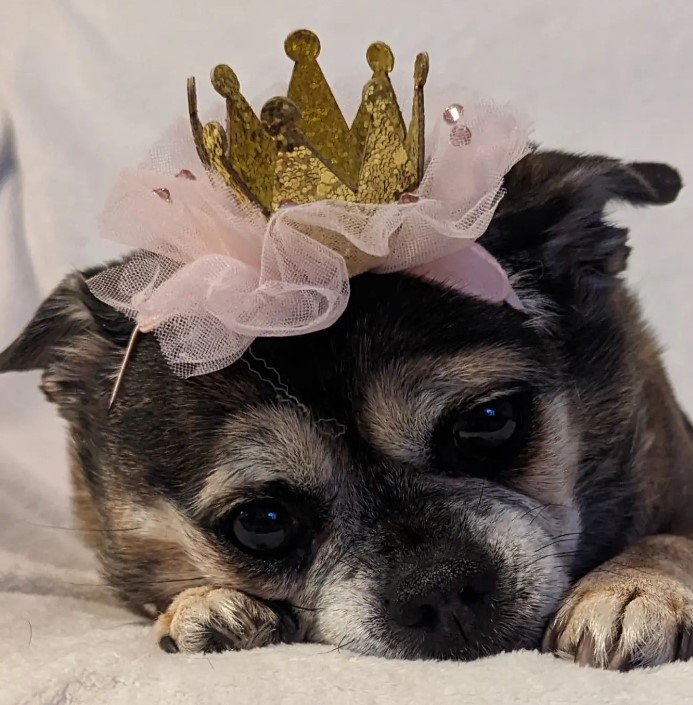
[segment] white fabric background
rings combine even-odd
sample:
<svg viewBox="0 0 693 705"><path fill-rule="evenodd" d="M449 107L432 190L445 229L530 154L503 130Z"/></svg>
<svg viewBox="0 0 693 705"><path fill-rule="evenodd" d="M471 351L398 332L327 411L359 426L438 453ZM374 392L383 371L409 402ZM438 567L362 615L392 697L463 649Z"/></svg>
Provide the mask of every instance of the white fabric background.
<svg viewBox="0 0 693 705"><path fill-rule="evenodd" d="M257 107L287 81L292 63L283 55L282 42L288 31L305 25L319 33L323 46L321 64L350 118L369 73L363 57L367 45L376 38L390 43L396 55L395 82L408 106L413 57L418 50L430 51L429 96L463 98L465 86L515 104L534 119L537 139L553 147L606 153L628 159L662 160L679 167L686 181L693 179L693 141L689 119L693 113L693 2L685 0L501 0L355 0L345 3L311 0L193 0L0 0L0 348L11 341L39 302L70 268L92 264L117 251L99 239L95 223L99 208L119 168L137 161L164 127L186 110L185 78L197 75L202 107L215 98L205 79L214 63L231 63ZM156 691L170 703L189 702L199 678L216 684L194 697L196 702L216 702L222 683L243 702L251 702L255 678L224 680L237 667L248 673L279 669L277 683L291 683L278 702L299 702L303 680L333 687L339 702L382 702L390 692L397 702L419 702L434 690L438 702L501 702L566 702L600 693L608 703L622 687L630 702L663 702L662 688L678 689L680 703L693 691L693 671L674 665L656 677L587 675L529 655L472 665L399 667L334 656L311 662L296 651L222 658L201 673L160 661L138 628L102 631L129 620L124 613L105 613L88 602L74 602L65 576L91 570L91 560L70 533L35 525L69 525L67 477L62 425L36 391L37 374L0 378L0 575L6 592L0 595L0 638L13 657L0 662L0 702L64 702L98 702L68 684L76 677L112 686L114 702L134 702L134 682L151 695L147 672L163 679ZM664 347L667 363L684 406L693 411L693 368L687 363L693 347L689 269L693 260L693 192L685 189L676 204L662 209L619 211L615 217L632 227L633 256L630 275ZM24 641L27 620L35 629L30 647ZM125 653L134 659L123 667L113 665ZM3 688L3 668L16 689ZM360 677L377 680L370 694ZM259 702L269 701L265 682ZM41 668L55 656L52 669Z"/></svg>

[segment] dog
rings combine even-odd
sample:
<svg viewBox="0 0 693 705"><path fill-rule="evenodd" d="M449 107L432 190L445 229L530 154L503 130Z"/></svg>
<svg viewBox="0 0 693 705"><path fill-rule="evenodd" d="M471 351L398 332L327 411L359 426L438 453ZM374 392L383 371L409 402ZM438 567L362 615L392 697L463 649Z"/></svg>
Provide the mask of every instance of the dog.
<svg viewBox="0 0 693 705"><path fill-rule="evenodd" d="M484 302L406 274L364 274L352 279L350 300L344 315L328 330L290 338L257 339L242 359L221 371L184 380L170 372L152 335L143 335L133 352L117 400L109 410L109 399L134 323L93 298L84 282L99 269L69 275L40 307L33 320L0 357L0 372L42 369L42 390L68 423L75 513L86 540L98 554L105 579L128 607L155 620L155 636L164 651L188 653L250 648L283 642L319 642L384 657L468 660L509 650L539 648L585 665L614 669L650 666L693 657L693 432L672 391L656 343L622 277L628 257L627 231L607 221L608 204L661 205L674 201L683 185L677 171L662 163L636 163L536 149L505 175L506 193L480 242L506 269L524 310Z"/></svg>

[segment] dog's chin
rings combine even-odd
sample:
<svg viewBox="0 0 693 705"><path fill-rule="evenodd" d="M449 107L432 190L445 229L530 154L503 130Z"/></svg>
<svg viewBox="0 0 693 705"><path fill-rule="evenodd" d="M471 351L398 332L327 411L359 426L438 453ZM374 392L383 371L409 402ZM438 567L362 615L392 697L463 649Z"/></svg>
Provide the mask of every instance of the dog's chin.
<svg viewBox="0 0 693 705"><path fill-rule="evenodd" d="M433 645L417 644L415 640L405 639L394 633L384 638L381 630L369 637L365 635L355 640L344 639L342 644L336 643L335 648L366 656L371 656L389 659L408 660L457 661L467 662L508 652L522 650L538 650L549 618L543 618L535 624L498 624L493 627L499 637L495 640L489 640L454 648L437 648Z"/></svg>

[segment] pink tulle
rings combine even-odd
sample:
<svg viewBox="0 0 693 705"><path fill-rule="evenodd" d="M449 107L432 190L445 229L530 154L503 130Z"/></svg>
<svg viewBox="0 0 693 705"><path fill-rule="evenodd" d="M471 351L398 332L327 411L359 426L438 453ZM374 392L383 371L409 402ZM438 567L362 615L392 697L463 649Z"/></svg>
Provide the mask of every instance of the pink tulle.
<svg viewBox="0 0 693 705"><path fill-rule="evenodd" d="M484 103L465 104L464 123L472 134L468 144L451 139L451 127L440 118L425 173L414 198L395 204L371 205L329 200L281 208L268 221L254 206L243 203L200 164L187 125L182 121L156 146L143 166L123 172L101 219L105 236L137 249L129 259L92 277L87 284L95 296L135 320L142 331L156 333L163 355L176 374L184 377L212 372L236 361L256 337L298 335L327 328L344 312L349 296L349 277L343 257L305 234L315 225L341 234L362 251L380 258L376 272L408 271L488 301L521 307L502 268L475 240L485 231L502 196L502 180L507 171L529 151L529 129L508 110Z"/></svg>

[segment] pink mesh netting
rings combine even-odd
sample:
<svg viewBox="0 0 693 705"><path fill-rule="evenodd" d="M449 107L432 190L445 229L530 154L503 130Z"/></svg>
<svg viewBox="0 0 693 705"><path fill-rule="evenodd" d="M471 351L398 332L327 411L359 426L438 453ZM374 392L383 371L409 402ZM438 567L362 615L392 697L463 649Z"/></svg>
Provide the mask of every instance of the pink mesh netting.
<svg viewBox="0 0 693 705"><path fill-rule="evenodd" d="M508 109L481 102L464 104L463 124L449 124L440 117L434 137L429 140L429 160L415 199L393 204L375 205L328 201L282 208L268 220L255 207L243 203L200 164L187 123L181 120L154 148L143 165L122 173L101 218L105 237L138 248L124 263L105 270L89 280L89 288L96 297L134 319L142 331L156 333L163 355L176 374L185 377L211 372L237 361L255 337L298 335L328 327L344 312L349 296L349 277L343 257L305 234L315 225L343 235L362 252L381 258L375 271L390 272L407 270L492 302L520 306L501 267L491 255L474 242L485 231L502 196L502 180L507 171L529 151L529 128Z"/></svg>

